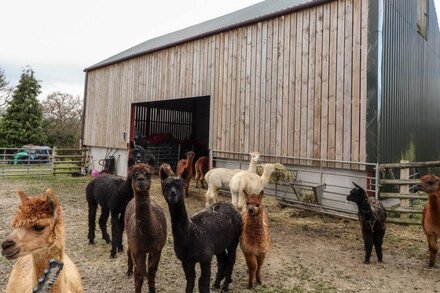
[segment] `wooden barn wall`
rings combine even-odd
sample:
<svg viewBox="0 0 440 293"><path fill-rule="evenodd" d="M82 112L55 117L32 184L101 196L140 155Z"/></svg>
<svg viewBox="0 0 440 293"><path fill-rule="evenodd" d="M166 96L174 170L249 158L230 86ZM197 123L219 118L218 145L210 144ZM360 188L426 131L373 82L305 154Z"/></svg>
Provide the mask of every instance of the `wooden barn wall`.
<svg viewBox="0 0 440 293"><path fill-rule="evenodd" d="M85 145L126 148L123 132L129 133L131 103L210 95L212 99L211 149L234 152L246 152L257 150L263 154L365 162L367 40L368 0L339 0L315 7L228 31L151 53L89 72L87 87L87 103L84 140Z"/></svg>

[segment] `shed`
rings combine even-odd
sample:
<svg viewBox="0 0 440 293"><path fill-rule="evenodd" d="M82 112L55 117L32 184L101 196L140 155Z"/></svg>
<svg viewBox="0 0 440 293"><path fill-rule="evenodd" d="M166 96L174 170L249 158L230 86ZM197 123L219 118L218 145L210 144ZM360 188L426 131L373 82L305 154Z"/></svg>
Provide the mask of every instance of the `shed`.
<svg viewBox="0 0 440 293"><path fill-rule="evenodd" d="M440 128L440 34L433 0L268 0L243 9L142 43L86 68L83 144L90 148L94 160L102 159L112 151L118 157L117 173L126 176L128 142L136 137L166 137L167 142L186 144L204 154L210 151L217 165L233 166L241 163L240 159L248 152L259 151L267 161L278 161L303 171L299 176L311 182L325 182L328 187L323 200L332 206L347 206L342 196L355 180L374 190L375 167L378 163L395 162L401 159L420 160L438 159L440 150L440 137L434 135Z"/></svg>

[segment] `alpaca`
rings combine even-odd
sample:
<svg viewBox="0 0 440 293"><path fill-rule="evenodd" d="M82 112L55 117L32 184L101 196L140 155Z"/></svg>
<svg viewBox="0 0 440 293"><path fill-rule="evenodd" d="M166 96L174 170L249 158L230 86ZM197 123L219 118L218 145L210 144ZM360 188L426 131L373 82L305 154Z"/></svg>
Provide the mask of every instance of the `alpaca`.
<svg viewBox="0 0 440 293"><path fill-rule="evenodd" d="M382 246L386 228L386 223L385 223L387 215L383 204L374 197L369 197L363 188L353 182L355 186L347 197L347 200L356 203L358 207L358 215L360 222L364 241L365 253L364 263L369 265L372 249L374 245L379 263L383 261Z"/></svg>
<svg viewBox="0 0 440 293"><path fill-rule="evenodd" d="M261 177L254 173L247 171L243 171L236 174L231 178L230 184L230 188L232 200L232 204L240 210L243 208L245 201L245 196L243 192L245 190L249 194L259 194L263 190L265 186L269 181L271 176L275 169L273 164L263 164L263 172Z"/></svg>
<svg viewBox="0 0 440 293"><path fill-rule="evenodd" d="M423 210L422 222L422 226L427 239L430 253L430 257L429 266L434 267L438 250L437 240L440 235L440 178L436 176L430 175L426 175L421 178L421 182L420 186L422 190L429 194L428 200Z"/></svg>
<svg viewBox="0 0 440 293"><path fill-rule="evenodd" d="M191 179L193 175L193 167L192 165L195 154L194 152L190 151L187 154L187 159L180 159L177 165L176 172L178 176L182 176L182 175L185 171L187 174L185 178L185 184L184 188L186 198L189 194L188 191Z"/></svg>
<svg viewBox="0 0 440 293"><path fill-rule="evenodd" d="M18 192L20 203L18 210L13 219L12 223L13 231L2 244L2 255L10 260L17 259L10 275L6 291L8 293L14 293L31 292L34 286L38 284L38 278L43 275L47 265L52 258L61 261L64 265L63 271L61 271L50 292L83 292L82 284L80 275L75 265L65 252L65 229L62 208L57 197L52 189L48 189L43 195L29 197L23 192Z"/></svg>
<svg viewBox="0 0 440 293"><path fill-rule="evenodd" d="M167 233L166 220L162 208L152 200L149 193L151 182L151 168L148 164L139 163L134 166L131 171L132 185L134 192L134 197L129 203L125 212L125 224L127 235L128 247L127 251L128 261L128 268L127 275L130 276L133 272L133 266L134 264L135 287L135 292L141 292L144 278L146 273L148 280L149 292L155 292L155 276L157 271L161 253L166 241ZM148 253L148 274L147 271L146 262L147 255Z"/></svg>
<svg viewBox="0 0 440 293"><path fill-rule="evenodd" d="M209 168L209 158L206 156L202 156L196 161L195 166L195 170L196 174L195 176L196 184L196 188L198 188L198 186L199 180L203 189L204 187L205 178L205 174L208 172Z"/></svg>
<svg viewBox="0 0 440 293"><path fill-rule="evenodd" d="M220 188L230 189L230 182L232 177L236 174L244 170L238 169L214 168L209 171L205 174L204 178L208 185L208 189L205 195L206 201L205 206L207 207L213 203L217 202L218 192ZM257 173L257 164L260 157L260 153L256 152L252 152L249 154L251 158L248 172Z"/></svg>
<svg viewBox="0 0 440 293"><path fill-rule="evenodd" d="M183 195L184 179L179 176L169 176L165 173L161 173L160 176L164 180L163 195L168 205L172 224L172 231L174 239L174 250L177 257L182 263L183 268L187 282L186 287L186 293L192 293L195 285L195 267L196 263L200 263L201 273L199 280L199 292L205 293L210 291L211 261L214 254L217 257L218 269L214 284L214 288L220 288L220 283L224 279L222 290L227 292L231 278L235 262L236 252L242 229L242 220L241 216L235 208L229 203L217 203L188 218Z"/></svg>
<svg viewBox="0 0 440 293"><path fill-rule="evenodd" d="M264 191L262 191L258 194L252 194L248 195L244 189L244 192L246 200L246 207L242 210L243 220L243 231L240 240L240 245L246 260L247 268L248 266L249 281L248 285L250 289L254 288L255 282L262 284L260 272L265 258L268 252L270 245L269 225L267 215L264 210L262 202Z"/></svg>
<svg viewBox="0 0 440 293"><path fill-rule="evenodd" d="M154 167L155 163L155 159L154 155L143 147L139 145L136 145L136 146L132 143L130 143L130 146L128 158L128 167L130 167L138 163L146 163L150 165L152 167Z"/></svg>
<svg viewBox="0 0 440 293"><path fill-rule="evenodd" d="M100 175L93 179L86 187L86 197L88 204L88 224L89 228L88 233L89 244L94 244L96 219L96 213L98 205L101 207L101 215L99 219L99 225L102 233L102 237L107 243L111 243L112 245L110 257L115 259L117 249L119 252L123 251L123 246L122 237L124 229L124 216L126 207L128 203L133 197L133 190L131 184L131 179L129 175L127 180L114 175L109 174L107 175ZM111 231L112 235L111 240L109 235L107 232L107 221L111 214Z"/></svg>

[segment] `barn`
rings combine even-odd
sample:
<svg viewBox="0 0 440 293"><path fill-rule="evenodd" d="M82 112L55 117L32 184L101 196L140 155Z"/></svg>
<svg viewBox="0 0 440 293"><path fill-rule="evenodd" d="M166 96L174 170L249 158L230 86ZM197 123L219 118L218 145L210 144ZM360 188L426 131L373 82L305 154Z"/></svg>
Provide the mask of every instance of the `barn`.
<svg viewBox="0 0 440 293"><path fill-rule="evenodd" d="M435 135L440 128L440 38L437 18L433 0L268 0L246 8L142 43L85 69L85 95L83 145L89 148L93 162L103 160L111 154L116 157L116 173L125 177L129 142L137 138L147 139L181 158L187 149L194 149L198 155L211 154L215 166L245 166L250 151L260 151L264 161L280 162L296 170L296 176L312 185L325 185L325 191L320 203L331 208L351 210L353 205L346 203L344 196L354 180L373 191L377 189L377 164L402 160L435 160L440 154L440 137Z"/></svg>

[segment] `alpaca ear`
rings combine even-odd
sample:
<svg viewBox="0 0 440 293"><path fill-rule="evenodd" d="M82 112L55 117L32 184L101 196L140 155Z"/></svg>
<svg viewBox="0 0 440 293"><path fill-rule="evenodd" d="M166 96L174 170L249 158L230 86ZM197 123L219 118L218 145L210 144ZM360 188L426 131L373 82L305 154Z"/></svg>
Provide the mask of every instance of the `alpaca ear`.
<svg viewBox="0 0 440 293"><path fill-rule="evenodd" d="M159 167L160 177L161 181L163 181L169 177L169 175L166 171L165 164L163 164Z"/></svg>
<svg viewBox="0 0 440 293"><path fill-rule="evenodd" d="M247 197L250 195L245 191L247 190L243 189L243 192L246 198Z"/></svg>
<svg viewBox="0 0 440 293"><path fill-rule="evenodd" d="M17 191L17 196L19 197L21 205L22 203L23 205L28 198L26 194L22 191Z"/></svg>
<svg viewBox="0 0 440 293"><path fill-rule="evenodd" d="M354 186L362 190L363 190L363 188L359 186L359 185L354 182L352 182Z"/></svg>
<svg viewBox="0 0 440 293"><path fill-rule="evenodd" d="M133 141L130 141L130 147L129 145L130 149L134 149L135 146Z"/></svg>
<svg viewBox="0 0 440 293"><path fill-rule="evenodd" d="M49 189L46 190L45 194L50 207L51 207L53 213L55 216L59 203L59 201L53 190L49 188Z"/></svg>
<svg viewBox="0 0 440 293"><path fill-rule="evenodd" d="M264 194L264 190L262 190L259 194L258 196L261 200L263 198Z"/></svg>

